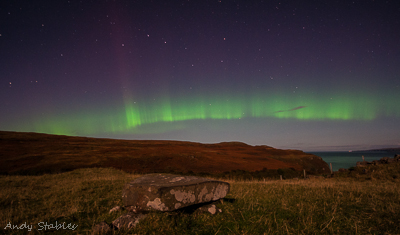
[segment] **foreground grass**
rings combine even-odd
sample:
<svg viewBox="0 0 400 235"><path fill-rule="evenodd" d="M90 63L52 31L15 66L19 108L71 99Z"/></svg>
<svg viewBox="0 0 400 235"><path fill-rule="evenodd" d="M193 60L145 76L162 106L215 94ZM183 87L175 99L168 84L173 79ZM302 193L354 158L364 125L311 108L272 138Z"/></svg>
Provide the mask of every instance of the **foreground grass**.
<svg viewBox="0 0 400 235"><path fill-rule="evenodd" d="M231 182L231 190L223 204L219 206L224 212L213 216L208 214L187 214L179 212L165 213L152 213L131 231L119 231L114 234L310 234L400 234L400 191L398 179L387 180L371 179L361 181L353 178L327 179L322 178L309 180L278 180L262 182ZM112 169L81 169L66 173L37 176L0 176L0 233L9 234L27 234L29 229L8 229L6 225L32 225L32 234L52 233L67 234L90 234L93 226L102 221L110 223L124 212L109 214L109 210L117 205L122 206L121 193L124 184L139 176ZM78 226L75 230L67 229L44 229L44 223L56 225L65 222L65 228L69 224Z"/></svg>

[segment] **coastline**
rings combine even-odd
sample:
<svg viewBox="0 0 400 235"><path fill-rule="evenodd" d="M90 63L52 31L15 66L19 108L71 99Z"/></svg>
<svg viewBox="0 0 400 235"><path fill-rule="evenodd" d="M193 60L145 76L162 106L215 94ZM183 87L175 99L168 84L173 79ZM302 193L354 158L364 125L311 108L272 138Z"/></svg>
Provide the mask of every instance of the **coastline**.
<svg viewBox="0 0 400 235"><path fill-rule="evenodd" d="M346 151L311 151L306 153L313 154L322 158L329 165L331 162L332 164L333 171L337 171L341 168L347 169L351 167L356 167L357 162L362 161L362 156L364 156L365 161L371 162L375 160L379 160L383 157L393 157L397 152L386 152L364 151L354 151L350 152Z"/></svg>

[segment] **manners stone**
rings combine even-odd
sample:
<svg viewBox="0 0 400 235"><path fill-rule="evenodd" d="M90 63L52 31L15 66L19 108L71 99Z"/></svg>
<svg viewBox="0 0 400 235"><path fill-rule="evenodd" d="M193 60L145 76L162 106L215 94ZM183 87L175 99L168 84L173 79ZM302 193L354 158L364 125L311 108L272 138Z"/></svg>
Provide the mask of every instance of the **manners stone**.
<svg viewBox="0 0 400 235"><path fill-rule="evenodd" d="M171 211L193 205L215 201L225 197L229 192L230 187L229 183L210 179L192 176L183 176L167 174L149 174L138 178L125 185L122 194L123 201L126 209L133 212L148 211Z"/></svg>

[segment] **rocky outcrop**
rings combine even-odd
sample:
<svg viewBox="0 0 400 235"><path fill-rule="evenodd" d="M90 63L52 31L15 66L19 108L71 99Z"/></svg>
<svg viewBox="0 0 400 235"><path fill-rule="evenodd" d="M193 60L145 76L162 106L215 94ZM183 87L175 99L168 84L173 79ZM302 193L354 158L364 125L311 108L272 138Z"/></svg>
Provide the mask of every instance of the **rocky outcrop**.
<svg viewBox="0 0 400 235"><path fill-rule="evenodd" d="M136 179L125 185L122 195L125 208L129 211L137 212L144 211L150 211L154 210L161 211L171 211L197 204L215 201L225 197L229 193L230 185L225 182L212 180L204 178L192 176L184 176L165 174L150 174Z"/></svg>
<svg viewBox="0 0 400 235"><path fill-rule="evenodd" d="M394 163L400 162L400 156L399 154L395 154L393 158L388 157L384 157L379 160L375 160L371 162L365 161L361 161L356 163L356 166L359 167L365 167L369 165L389 164Z"/></svg>
<svg viewBox="0 0 400 235"><path fill-rule="evenodd" d="M361 162L357 162L356 165L358 167L363 167L368 165L372 163L371 162L363 161L359 161Z"/></svg>
<svg viewBox="0 0 400 235"><path fill-rule="evenodd" d="M123 201L125 205L124 208L129 212L116 219L109 225L104 221L94 226L92 232L94 234L104 234L112 232L114 230L126 230L134 228L139 222L147 217L147 213L154 211L159 211L163 212L189 208L194 212L201 213L205 212L213 215L222 212L217 206L219 200L224 198L229 192L230 188L229 183L200 177L175 175L169 174L149 174L138 178L125 185L122 194ZM108 211L112 213L122 210L121 207L117 206Z"/></svg>

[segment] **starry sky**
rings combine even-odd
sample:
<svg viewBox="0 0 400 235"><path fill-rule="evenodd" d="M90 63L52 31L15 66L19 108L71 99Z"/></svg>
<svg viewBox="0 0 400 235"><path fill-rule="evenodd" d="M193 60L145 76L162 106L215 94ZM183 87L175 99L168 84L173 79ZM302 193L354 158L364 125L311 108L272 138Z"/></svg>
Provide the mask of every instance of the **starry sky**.
<svg viewBox="0 0 400 235"><path fill-rule="evenodd" d="M57 1L43 0L4 0L0 5L0 130L109 138L180 140L208 143L227 141L239 141L253 145L267 145L282 149L321 150L353 150L400 146L400 4L396 1L375 0L289 1L194 0L176 1L154 0L139 1L131 0L61 0Z"/></svg>

